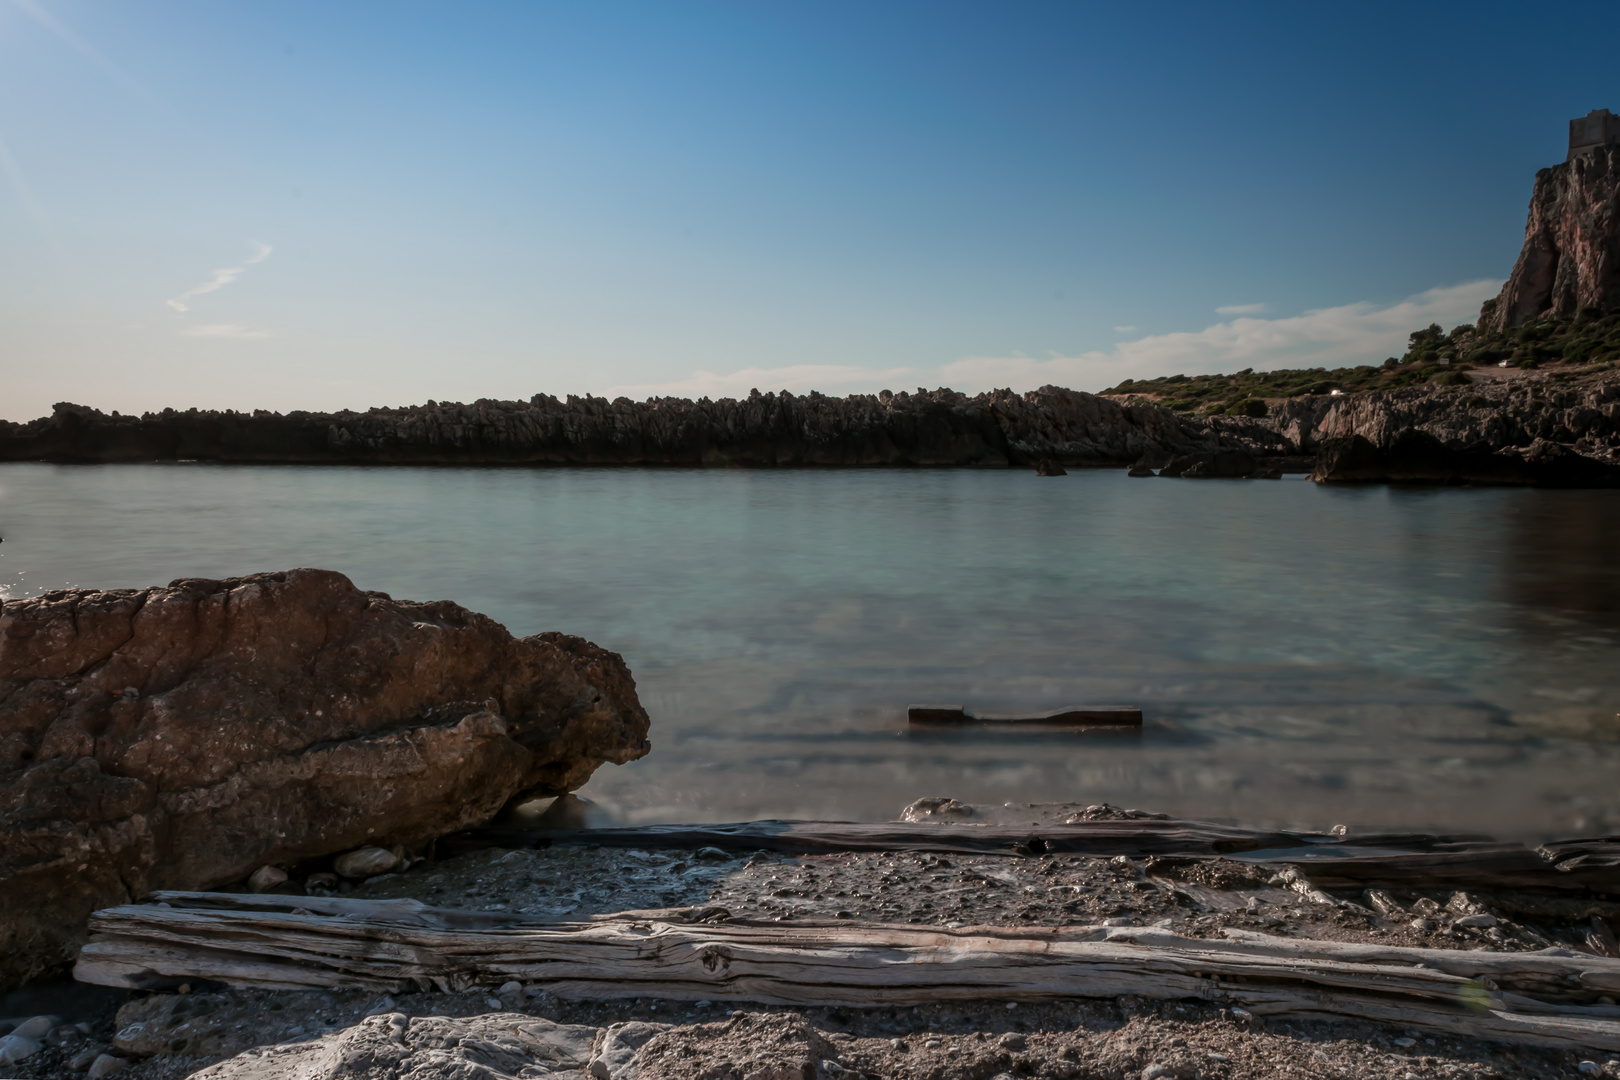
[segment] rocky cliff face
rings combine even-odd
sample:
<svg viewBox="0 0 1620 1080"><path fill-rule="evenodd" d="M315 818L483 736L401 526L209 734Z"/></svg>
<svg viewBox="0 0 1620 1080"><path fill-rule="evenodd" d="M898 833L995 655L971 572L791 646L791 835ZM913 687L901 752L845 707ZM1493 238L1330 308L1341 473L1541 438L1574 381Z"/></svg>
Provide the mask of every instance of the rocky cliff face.
<svg viewBox="0 0 1620 1080"><path fill-rule="evenodd" d="M1430 385L1335 397L1297 397L1278 404L1268 422L1275 425L1279 436L1303 454L1313 454L1327 444L1359 435L1376 447L1390 447L1403 432L1419 431L1451 446L1499 450L1528 447L1538 440L1569 446L1577 452L1612 461L1620 451L1620 378L1611 372L1573 381L1533 378L1475 383L1464 386Z"/></svg>
<svg viewBox="0 0 1620 1080"><path fill-rule="evenodd" d="M190 459L236 462L308 462L802 466L962 466L1031 465L1044 459L1066 464L1125 464L1144 458L1226 448L1219 424L1188 421L1161 407L1129 404L1051 386L1022 395L1001 391L969 397L949 390L830 398L823 395L759 394L736 400L566 398L537 395L527 402L493 401L325 414L174 411L129 418L63 404L51 416L25 424L0 424L0 460L41 459L96 462Z"/></svg>
<svg viewBox="0 0 1620 1080"><path fill-rule="evenodd" d="M1479 325L1482 331L1507 329L1544 315L1571 318L1587 308L1605 310L1620 306L1620 146L1595 146L1564 163L1537 172L1521 254L1499 296L1483 305Z"/></svg>
<svg viewBox="0 0 1620 1080"><path fill-rule="evenodd" d="M579 638L552 633L517 640L493 620L450 603L412 603L358 590L340 574L316 569L221 580L185 580L146 590L61 590L0 607L0 911L0 986L21 982L72 958L88 912L163 888L208 888L239 880L265 864L286 866L371 844L419 847L445 833L486 821L520 792L561 793L579 787L602 762L624 763L647 753L648 720L622 658Z"/></svg>

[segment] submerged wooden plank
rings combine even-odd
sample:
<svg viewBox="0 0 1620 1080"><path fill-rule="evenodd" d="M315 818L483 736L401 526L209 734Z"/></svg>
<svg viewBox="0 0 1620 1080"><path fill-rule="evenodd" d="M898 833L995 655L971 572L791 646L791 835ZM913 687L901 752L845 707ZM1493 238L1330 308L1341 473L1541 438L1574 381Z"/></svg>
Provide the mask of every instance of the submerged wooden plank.
<svg viewBox="0 0 1620 1080"><path fill-rule="evenodd" d="M206 979L240 987L429 986L452 989L520 980L580 998L666 997L775 1003L867 1005L977 999L1030 1000L1128 995L1206 1000L1263 1012L1373 1019L1478 1037L1620 1051L1620 1011L1596 1002L1620 990L1620 961L1561 950L1495 953L1357 945L1240 934L1219 940L1184 938L1159 929L1084 927L967 927L955 929L831 922L806 924L664 921L628 913L587 923L542 924L522 916L462 912L394 901L166 893L162 904L132 905L97 912L75 972L82 981L144 989Z"/></svg>
<svg viewBox="0 0 1620 1080"><path fill-rule="evenodd" d="M916 726L944 726L978 724L996 725L1091 726L1141 726L1143 721L1140 708L1132 706L1075 706L1043 711L1007 712L973 712L960 705L914 704L907 708L908 722Z"/></svg>

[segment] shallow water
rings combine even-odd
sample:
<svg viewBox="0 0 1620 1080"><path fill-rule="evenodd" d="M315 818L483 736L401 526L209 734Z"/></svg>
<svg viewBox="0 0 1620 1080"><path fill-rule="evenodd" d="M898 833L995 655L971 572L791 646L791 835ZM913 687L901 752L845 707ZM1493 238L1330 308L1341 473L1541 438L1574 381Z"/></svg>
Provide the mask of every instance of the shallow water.
<svg viewBox="0 0 1620 1080"><path fill-rule="evenodd" d="M1106 801L1168 812L1275 824L1437 827L1523 837L1620 829L1620 493L1318 487L1307 482L1130 480L1120 471L1078 471L1060 479L1007 470L761 471L44 465L0 464L0 582L13 597L61 586L133 586L312 565L342 570L361 586L415 599L450 599L490 614L519 634L560 628L624 653L653 719L653 754L626 767L605 766L582 792L622 821L725 820L771 816L887 819L918 795L951 795L971 802ZM914 700L984 707L1139 704L1148 718L1142 733L908 733L903 708Z"/></svg>

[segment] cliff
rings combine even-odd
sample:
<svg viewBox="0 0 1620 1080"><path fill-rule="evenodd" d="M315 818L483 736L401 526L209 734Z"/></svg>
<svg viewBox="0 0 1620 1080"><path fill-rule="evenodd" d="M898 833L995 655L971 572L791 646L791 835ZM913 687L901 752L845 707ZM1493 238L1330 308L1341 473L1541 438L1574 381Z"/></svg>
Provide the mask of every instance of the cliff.
<svg viewBox="0 0 1620 1080"><path fill-rule="evenodd" d="M1511 274L1498 297L1484 304L1478 326L1482 332L1507 329L1541 317L1572 318L1589 310L1604 311L1620 305L1620 145L1595 146L1572 156L1569 161L1537 172L1529 210L1523 247Z"/></svg>
<svg viewBox="0 0 1620 1080"><path fill-rule="evenodd" d="M526 402L493 400L340 413L175 411L127 417L63 403L48 417L22 424L0 422L0 460L119 462L186 459L244 463L573 464L752 466L1006 466L1048 461L1101 465L1240 447L1264 453L1288 452L1270 432L1216 420L1184 418L1154 405L1126 403L1050 386L1021 395L1004 390L970 397L947 389L832 398L820 394L758 393L736 400L566 398L538 395Z"/></svg>

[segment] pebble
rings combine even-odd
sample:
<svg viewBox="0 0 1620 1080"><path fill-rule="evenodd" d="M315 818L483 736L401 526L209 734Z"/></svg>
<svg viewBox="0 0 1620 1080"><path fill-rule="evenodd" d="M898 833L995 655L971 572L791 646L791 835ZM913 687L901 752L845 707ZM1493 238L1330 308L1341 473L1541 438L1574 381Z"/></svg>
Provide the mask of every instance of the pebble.
<svg viewBox="0 0 1620 1080"><path fill-rule="evenodd" d="M7 1065L22 1061L40 1050L42 1044L35 1040L14 1033L0 1039L0 1064Z"/></svg>
<svg viewBox="0 0 1620 1080"><path fill-rule="evenodd" d="M1247 1010L1234 1006L1229 1009L1231 1016L1237 1020L1246 1021L1253 1018L1253 1014Z"/></svg>
<svg viewBox="0 0 1620 1080"><path fill-rule="evenodd" d="M340 879L336 874L327 872L319 872L310 875L305 881L304 887L307 894L317 896L330 896L339 893Z"/></svg>
<svg viewBox="0 0 1620 1080"><path fill-rule="evenodd" d="M270 865L265 865L256 870L248 879L249 888L254 892L259 893L265 892L288 881L288 874L280 868Z"/></svg>
<svg viewBox="0 0 1620 1080"><path fill-rule="evenodd" d="M892 1038L890 1041L891 1048L897 1050L906 1050L906 1043L900 1038Z"/></svg>
<svg viewBox="0 0 1620 1080"><path fill-rule="evenodd" d="M51 1015L36 1015L22 1022L12 1029L10 1035L36 1041L41 1040L54 1028L62 1022L62 1017Z"/></svg>
<svg viewBox="0 0 1620 1080"><path fill-rule="evenodd" d="M371 878L392 871L399 865L400 859L395 853L387 849L375 846L368 846L347 853L338 857L334 862L334 870L343 877L353 879Z"/></svg>
<svg viewBox="0 0 1620 1080"><path fill-rule="evenodd" d="M497 995L503 998L521 993L523 989L522 985L519 981L511 980L500 985L497 991Z"/></svg>
<svg viewBox="0 0 1620 1080"><path fill-rule="evenodd" d="M1585 1075L1592 1076L1601 1076L1603 1071L1602 1067L1594 1061L1588 1060L1582 1060L1577 1067L1579 1072Z"/></svg>
<svg viewBox="0 0 1620 1080"><path fill-rule="evenodd" d="M87 1080L96 1080L125 1069L127 1063L125 1059L104 1053L98 1056L91 1064L86 1074Z"/></svg>
<svg viewBox="0 0 1620 1080"><path fill-rule="evenodd" d="M1458 918L1454 924L1459 927L1476 928L1487 928L1497 926L1498 920L1490 914L1474 914Z"/></svg>
<svg viewBox="0 0 1620 1080"><path fill-rule="evenodd" d="M1411 921L1410 926L1412 929L1423 932L1427 932L1433 930L1435 925L1431 920L1424 918L1416 918Z"/></svg>
<svg viewBox="0 0 1620 1080"><path fill-rule="evenodd" d="M486 999L486 1005L492 1009L500 1010L504 1007L503 1003L498 997L490 997Z"/></svg>
<svg viewBox="0 0 1620 1080"><path fill-rule="evenodd" d="M77 1072L86 1070L104 1051L103 1047L93 1046L82 1050L71 1058L69 1062L69 1068Z"/></svg>
<svg viewBox="0 0 1620 1080"><path fill-rule="evenodd" d="M728 853L721 849L709 845L698 849L694 854L694 858L701 861L718 862L727 861L731 858Z"/></svg>
<svg viewBox="0 0 1620 1080"><path fill-rule="evenodd" d="M942 1045L942 1041L938 1039L929 1039L924 1042L925 1048L931 1049L935 1049Z"/></svg>
<svg viewBox="0 0 1620 1080"><path fill-rule="evenodd" d="M1409 1048L1416 1045L1416 1039L1409 1037L1402 1037L1393 1040L1395 1046L1405 1048Z"/></svg>
<svg viewBox="0 0 1620 1080"><path fill-rule="evenodd" d="M1002 1035L998 1040L998 1045L1004 1048L1012 1050L1024 1050L1027 1041L1024 1035L1016 1032L1009 1032Z"/></svg>
<svg viewBox="0 0 1620 1080"><path fill-rule="evenodd" d="M1141 1074L1142 1080L1162 1080L1173 1076L1173 1071L1171 1067L1162 1063L1153 1063L1145 1067Z"/></svg>

